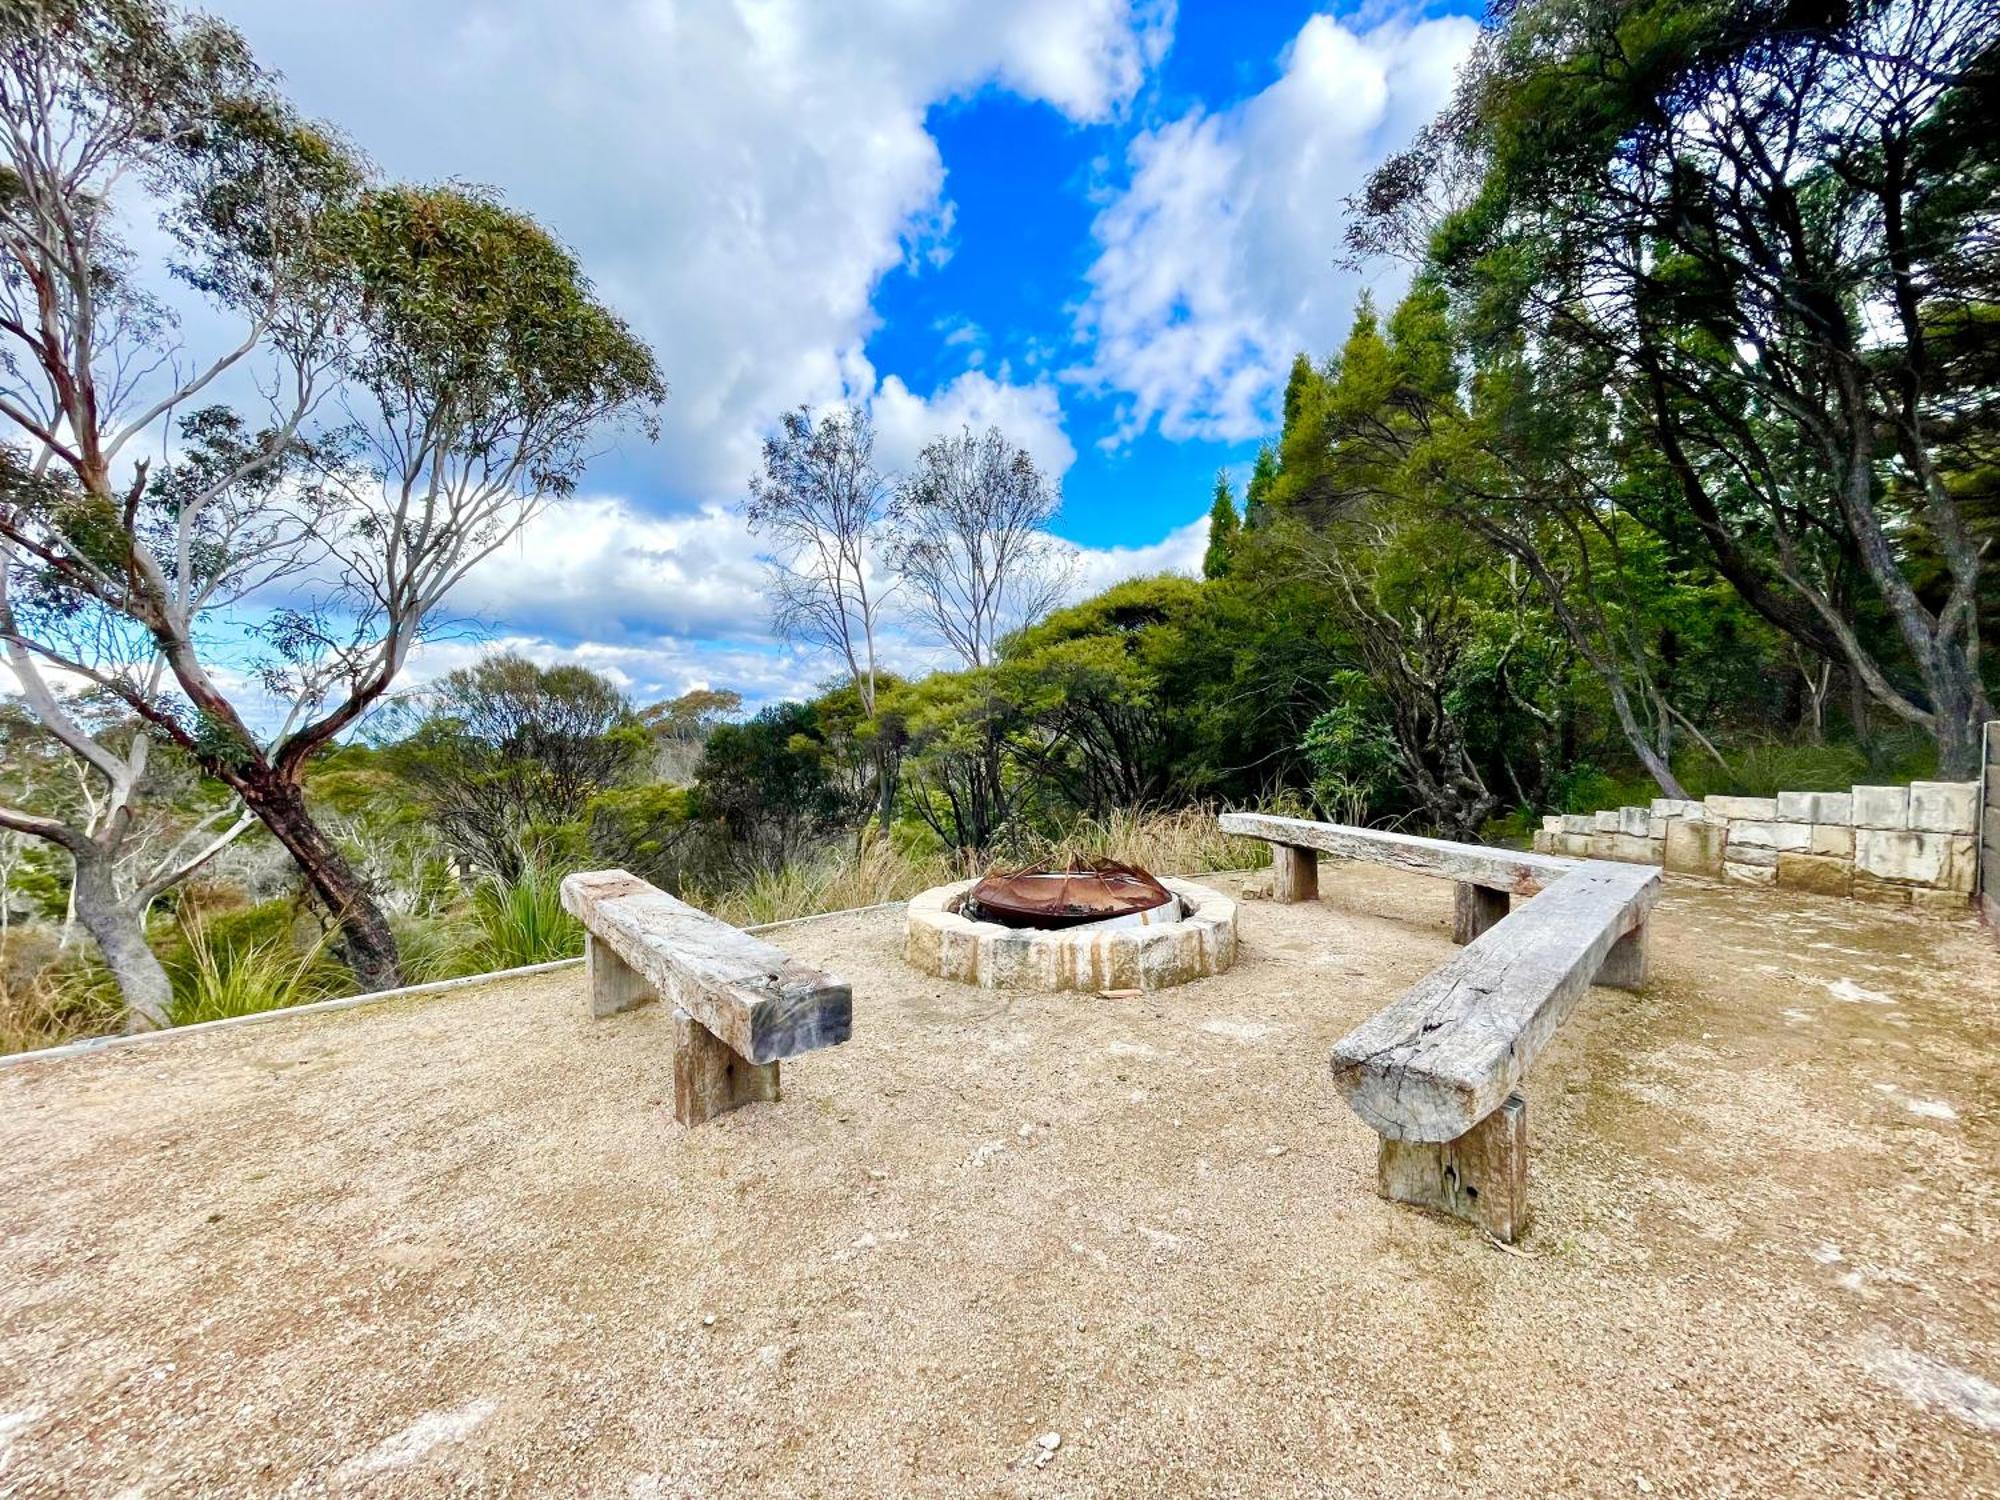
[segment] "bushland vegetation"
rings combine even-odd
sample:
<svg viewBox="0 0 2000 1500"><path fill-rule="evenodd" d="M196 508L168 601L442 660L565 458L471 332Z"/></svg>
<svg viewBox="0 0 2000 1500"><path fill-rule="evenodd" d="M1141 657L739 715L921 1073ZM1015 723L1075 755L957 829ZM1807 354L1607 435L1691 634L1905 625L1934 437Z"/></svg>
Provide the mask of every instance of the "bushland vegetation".
<svg viewBox="0 0 2000 1500"><path fill-rule="evenodd" d="M1326 221L1328 254L1405 264L1404 294L1360 306L1338 347L1300 353L1255 463L1213 483L1204 576L1139 578L1079 599L1054 535L1060 490L1004 432L941 434L906 475L880 470L865 410L778 413L744 511L771 551L775 629L822 652L831 678L813 697L746 708L723 684L648 706L584 670L497 656L408 697L389 689L462 569L573 483L589 432L645 413L665 392L650 361L546 234L485 196L381 184L329 131L296 119L226 29L148 5L10 9L72 21L63 49L10 32L0 106L17 123L58 95L155 185L203 290L238 311L283 400L253 420L186 391L158 409L118 383L131 355L75 355L77 309L141 342L161 329L107 230L72 245L32 129L15 139L0 222L11 321L0 635L23 692L0 722L0 975L6 1044L231 1013L386 982L526 963L576 949L554 891L563 869L615 863L742 923L892 899L980 865L1091 850L1186 874L1255 859L1214 832L1214 808L1258 804L1470 838L1519 838L1541 813L1721 791L1755 794L1973 771L1977 724L1994 715L2000 564L2000 164L2000 43L1990 5L1934 0L1803 10L1751 0L1531 0L1495 8L1451 106ZM261 612L254 676L291 708L267 731L235 696L200 621L283 583L309 551L320 603ZM360 436L313 428L309 391L348 390ZM149 471L118 451L173 411L172 459ZM951 666L916 676L891 671L888 638L927 640ZM442 496L468 508L436 534L410 528Z"/></svg>

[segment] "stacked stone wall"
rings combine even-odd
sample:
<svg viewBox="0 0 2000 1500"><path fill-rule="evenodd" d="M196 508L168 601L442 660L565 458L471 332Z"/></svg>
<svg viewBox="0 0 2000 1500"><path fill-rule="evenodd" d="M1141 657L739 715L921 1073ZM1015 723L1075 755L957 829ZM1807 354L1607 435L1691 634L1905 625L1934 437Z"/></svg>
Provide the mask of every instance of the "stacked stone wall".
<svg viewBox="0 0 2000 1500"><path fill-rule="evenodd" d="M1983 914L1996 933L2000 935L2000 720L1985 725L1983 774L1981 779L1982 799L1979 863L1980 869L1978 900Z"/></svg>
<svg viewBox="0 0 2000 1500"><path fill-rule="evenodd" d="M1988 892L2000 877L2000 816L2000 780L1991 764L1980 782L1914 782L1907 786L1858 786L1841 793L1781 793L1772 798L1712 796L1700 801L1657 798L1648 806L1549 816L1533 841L1539 852L1660 865L1669 870L1746 884L1769 885L1885 903L1949 909L1966 907L1979 887L1982 856L1989 867ZM2000 754L2000 730L1988 728L1989 761Z"/></svg>

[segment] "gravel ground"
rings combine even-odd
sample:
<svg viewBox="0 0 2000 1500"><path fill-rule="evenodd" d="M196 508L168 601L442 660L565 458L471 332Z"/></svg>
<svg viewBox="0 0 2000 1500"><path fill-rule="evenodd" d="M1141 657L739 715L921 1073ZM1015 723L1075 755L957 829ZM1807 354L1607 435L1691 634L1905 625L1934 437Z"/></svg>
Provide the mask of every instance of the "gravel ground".
<svg viewBox="0 0 2000 1500"><path fill-rule="evenodd" d="M1329 864L1319 906L1243 905L1243 956L1230 974L1144 998L995 995L911 974L899 961L900 914L876 913L785 929L777 940L855 981L854 1041L785 1067L785 1097L687 1134L670 1117L669 1018L657 1007L590 1023L576 971L0 1072L0 1492L10 1496L409 1495L1999 1495L2000 1479L2000 956L1975 925L1679 881L1655 918L1656 982L1641 996L1596 990L1529 1081L1535 1223L1517 1251L1373 1195L1374 1137L1333 1094L1324 1065L1330 1043L1447 954L1445 885Z"/></svg>

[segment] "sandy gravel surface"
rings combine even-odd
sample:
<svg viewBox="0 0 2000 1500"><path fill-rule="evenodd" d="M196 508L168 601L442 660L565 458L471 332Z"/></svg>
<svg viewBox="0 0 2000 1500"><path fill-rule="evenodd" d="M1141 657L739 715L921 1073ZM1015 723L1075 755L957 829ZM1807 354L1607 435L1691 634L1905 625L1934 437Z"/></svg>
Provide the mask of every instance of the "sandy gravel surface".
<svg viewBox="0 0 2000 1500"><path fill-rule="evenodd" d="M1229 975L1137 1000L995 995L913 975L900 963L895 912L787 929L783 945L855 981L855 1040L785 1068L785 1098L685 1134L671 1121L667 1017L658 1007L590 1023L576 972L0 1072L0 1492L9 1496L390 1495L1927 1495L2000 1495L2000 955L1973 925L1678 882L1656 918L1656 983L1641 997L1596 990L1529 1083L1536 1222L1518 1253L1373 1195L1374 1137L1333 1094L1323 1060L1336 1037L1445 956L1449 887L1380 871L1329 868L1318 907L1243 906L1243 958Z"/></svg>

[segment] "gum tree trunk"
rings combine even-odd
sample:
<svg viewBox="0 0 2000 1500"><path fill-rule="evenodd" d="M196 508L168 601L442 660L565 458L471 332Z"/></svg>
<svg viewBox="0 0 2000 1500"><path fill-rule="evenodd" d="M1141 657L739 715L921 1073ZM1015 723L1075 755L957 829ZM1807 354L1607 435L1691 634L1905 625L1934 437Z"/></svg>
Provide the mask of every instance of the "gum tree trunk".
<svg viewBox="0 0 2000 1500"><path fill-rule="evenodd" d="M146 940L143 912L117 895L108 859L96 854L72 855L74 866L72 890L77 920L94 938L117 983L126 1009L126 1032L155 1030L170 1025L171 989L168 976Z"/></svg>
<svg viewBox="0 0 2000 1500"><path fill-rule="evenodd" d="M339 927L339 956L354 974L363 992L394 988L402 983L397 945L386 918L369 889L342 852L309 815L301 787L272 773L269 779L241 778L237 787L246 804L294 858L313 893Z"/></svg>

